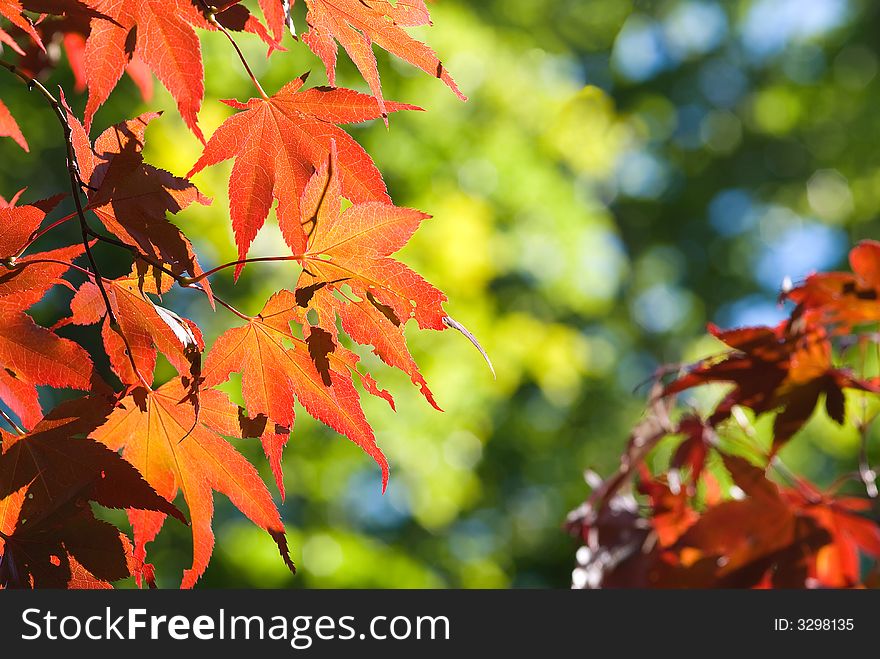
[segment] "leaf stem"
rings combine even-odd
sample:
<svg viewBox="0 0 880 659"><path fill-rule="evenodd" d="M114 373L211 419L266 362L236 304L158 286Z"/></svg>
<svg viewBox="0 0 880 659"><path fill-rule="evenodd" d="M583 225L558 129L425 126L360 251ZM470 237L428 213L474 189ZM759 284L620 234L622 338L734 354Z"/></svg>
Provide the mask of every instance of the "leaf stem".
<svg viewBox="0 0 880 659"><path fill-rule="evenodd" d="M19 262L15 262L4 265L10 270L23 268L29 265L42 264L53 264L62 265L74 270L86 276L91 280L97 279L94 273L89 270L68 262L56 259L42 258L37 258Z"/></svg>
<svg viewBox="0 0 880 659"><path fill-rule="evenodd" d="M36 230L29 238L28 240L16 256L16 258L20 258L24 253L28 249L40 238L52 230L72 219L77 217L76 211L63 217L57 220L45 228Z"/></svg>
<svg viewBox="0 0 880 659"><path fill-rule="evenodd" d="M214 300L238 317L248 322L255 320L255 318L247 315L241 312L234 307L229 303L222 299L218 297L214 296ZM191 285L186 287L195 290L202 290L201 288L196 286Z"/></svg>
<svg viewBox="0 0 880 659"><path fill-rule="evenodd" d="M200 4L204 7L207 13L206 17L209 23L225 35L235 50L240 60L260 95L264 100L268 100L268 96L253 72L238 44L228 30L217 20L215 15L216 9L203 0L199 0Z"/></svg>
<svg viewBox="0 0 880 659"><path fill-rule="evenodd" d="M196 277L180 277L182 285L197 283L225 269L236 266L250 263L265 262L301 261L305 255L292 255L290 256L281 256L259 257L247 258L226 263L202 273Z"/></svg>

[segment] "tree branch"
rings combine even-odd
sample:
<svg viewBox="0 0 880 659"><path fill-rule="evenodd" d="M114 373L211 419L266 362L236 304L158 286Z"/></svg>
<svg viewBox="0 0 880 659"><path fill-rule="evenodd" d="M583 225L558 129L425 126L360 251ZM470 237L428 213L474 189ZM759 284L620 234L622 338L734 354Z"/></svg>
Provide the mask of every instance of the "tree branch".
<svg viewBox="0 0 880 659"><path fill-rule="evenodd" d="M89 242L91 231L88 225L80 196L86 184L82 181L73 143L71 138L72 131L65 112L58 100L38 81L21 71L14 65L0 60L0 67L4 68L22 80L27 85L29 90L37 89L53 110L63 130L67 154L67 167L76 210L76 214L79 220L84 248L95 276L95 281L99 289L112 325L118 328L118 324Z"/></svg>

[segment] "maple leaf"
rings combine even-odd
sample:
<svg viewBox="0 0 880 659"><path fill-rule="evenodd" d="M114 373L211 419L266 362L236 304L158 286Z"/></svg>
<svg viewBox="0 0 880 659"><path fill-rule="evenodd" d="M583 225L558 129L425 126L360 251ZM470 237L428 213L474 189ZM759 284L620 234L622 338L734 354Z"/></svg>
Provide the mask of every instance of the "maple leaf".
<svg viewBox="0 0 880 659"><path fill-rule="evenodd" d="M29 146L17 123L4 103L0 99L0 137L11 137L25 152L29 152Z"/></svg>
<svg viewBox="0 0 880 659"><path fill-rule="evenodd" d="M7 260L16 257L45 218L66 195L58 195L30 204L19 206L15 205L21 192L10 203L0 209L0 223L5 228L0 237L0 260Z"/></svg>
<svg viewBox="0 0 880 659"><path fill-rule="evenodd" d="M89 186L87 208L97 215L107 230L126 244L138 247L142 253L162 263L177 276L187 273L197 277L203 272L190 242L178 228L167 219L166 212L176 213L196 202L208 206L211 202L192 183L145 163L142 154L147 126L159 114L146 113L135 119L120 123L104 131L92 148L83 127L68 109L68 117L81 177ZM202 282L203 291L212 299L210 283L205 278Z"/></svg>
<svg viewBox="0 0 880 659"><path fill-rule="evenodd" d="M192 26L207 27L208 23L189 0L94 0L93 7L112 20L94 18L91 22L91 31L86 43L85 70L89 93L85 114L85 124L88 129L97 110L107 99L119 80L131 55L136 55L145 62L177 101L179 111L185 122L200 140L205 141L197 123L197 116L204 94L204 86L200 42Z"/></svg>
<svg viewBox="0 0 880 659"><path fill-rule="evenodd" d="M26 427L30 427L42 417L36 386L46 386L84 390L90 389L97 378L89 355L82 347L38 325L26 314L0 308L0 397L19 417Z"/></svg>
<svg viewBox="0 0 880 659"><path fill-rule="evenodd" d="M357 357L334 342L329 334L318 328L303 340L292 335L290 323L299 320L301 311L296 304L294 293L281 291L268 300L259 315L249 321L247 325L229 330L218 338L206 355L204 373L204 386L214 386L226 381L233 372L242 372L242 392L249 417L266 419L275 426L270 436L264 438L264 449L272 461L278 487L283 493L283 484L277 455L294 423L294 395L309 414L350 439L375 460L382 470L383 491L388 484L388 464L363 413L350 373L356 373L369 392L393 402L386 392L379 391L372 379L356 371Z"/></svg>
<svg viewBox="0 0 880 659"><path fill-rule="evenodd" d="M199 417L192 406L182 401L186 396L185 388L175 379L155 390L136 388L117 405L105 424L89 435L114 450L123 449L122 455L138 469L158 493L171 502L181 490L189 510L193 537L193 564L183 574L182 588L192 587L204 572L213 550L214 538L211 528L214 490L224 493L240 511L273 537L286 564L294 571L279 513L256 469L220 435L242 437L242 412L222 392L211 389L202 390ZM129 516L134 531L135 559L144 560L145 546L154 539L163 526L166 515L162 512L130 511Z"/></svg>
<svg viewBox="0 0 880 659"><path fill-rule="evenodd" d="M184 515L146 483L138 471L115 452L93 440L82 438L105 420L111 406L105 401L94 398L83 398L61 404L38 423L30 433L20 436L0 432L2 451L0 455L0 587L106 587L108 583L128 576L138 570L128 539L113 526L95 518L87 502L92 501L109 508L150 510L172 515L185 522Z"/></svg>
<svg viewBox="0 0 880 659"><path fill-rule="evenodd" d="M24 311L40 301L54 285L71 285L61 277L70 269L70 263L84 253L84 247L82 243L45 252L31 254L15 259L14 266L8 266L7 271L0 270L0 311Z"/></svg>
<svg viewBox="0 0 880 659"><path fill-rule="evenodd" d="M93 18L111 20L107 17L84 5L71 3L64 0L26 0L25 5L29 10L54 15L38 22L35 27L39 34L43 43L55 44L60 43L66 56L75 82L74 89L81 93L87 89L85 54L86 41L90 31L90 23ZM48 70L57 66L60 54L57 48L43 50L35 44L28 44L16 67L32 78L39 79L45 76ZM151 101L153 90L153 79L151 71L139 57L133 55L125 66L125 72L137 86L144 101Z"/></svg>
<svg viewBox="0 0 880 659"><path fill-rule="evenodd" d="M725 397L708 420L709 425L714 426L728 418L737 404L760 414L780 409L774 421L773 453L790 439L811 416L821 395L825 394L825 405L828 415L840 425L844 420L844 387L874 392L879 391L876 386L853 377L848 372L832 367L830 342L823 331L816 329L806 334L790 334L787 321L775 327L753 327L723 331L710 324L709 331L734 350L720 357L704 360L665 388L664 395L675 394L694 387L714 382L727 382L736 385Z"/></svg>
<svg viewBox="0 0 880 659"><path fill-rule="evenodd" d="M830 534L831 542L818 551L815 562L815 578L825 587L840 588L857 586L861 581L860 552L875 559L880 559L880 526L873 520L860 514L870 511L872 504L870 500L852 497L840 497L820 491L802 479L798 479L796 487L786 488L783 494L792 505L798 507L802 513L811 517Z"/></svg>
<svg viewBox="0 0 880 659"><path fill-rule="evenodd" d="M65 195L58 195L23 206L15 206L23 190L15 196L10 204L0 205L0 225L7 227L0 237L0 261L7 270L0 273L0 311L23 311L40 301L51 287L57 284L69 285L60 277L71 268L69 264L83 253L84 247L82 243L46 252L20 256L20 252L26 246L45 218Z"/></svg>
<svg viewBox="0 0 880 659"><path fill-rule="evenodd" d="M300 199L314 171L327 161L333 141L337 145L342 195L356 203L370 201L390 202L384 182L374 163L359 144L335 124L354 123L378 118L379 113L372 97L345 89L319 87L300 91L308 75L304 75L287 84L271 98L250 100L246 103L230 100L223 102L244 112L233 115L220 126L208 142L202 155L188 174L188 179L204 168L235 157L229 185L230 212L240 259L244 259L252 242L268 216L274 200L278 201L277 214L282 235L294 251L301 243ZM388 103L388 111L419 110L414 106ZM244 266L240 263L236 269L236 278Z"/></svg>
<svg viewBox="0 0 880 659"><path fill-rule="evenodd" d="M422 328L445 330L443 303L447 300L445 295L403 264L388 257L405 245L427 215L416 210L398 207L386 202L369 202L353 205L342 213L340 179L335 148L331 148L330 158L312 177L304 192L300 214L305 220L305 231L300 230L299 241L291 245L295 253L301 254L302 273L296 288L300 306L315 309L318 313L320 326L336 339L336 317L338 313L344 331L359 344L373 344L375 353L386 363L407 373L433 406L439 408L406 345L403 326L412 316ZM342 287L347 287L355 297L347 295Z"/></svg>
<svg viewBox="0 0 880 659"><path fill-rule="evenodd" d="M15 26L23 31L30 36L39 47L45 49L40 38L33 25L29 20L22 15L23 8L21 3L17 0L0 0L0 16L4 17L8 20ZM5 43L18 53L23 54L22 50L16 43L7 33L0 29L0 42Z"/></svg>
<svg viewBox="0 0 880 659"><path fill-rule="evenodd" d="M198 7L190 0L91 0L94 8L110 19L93 17L85 51L85 71L89 92L85 115L85 126L89 128L96 111L107 99L119 80L129 60L136 56L154 73L175 99L182 118L199 140L204 142L204 137L197 123L197 117L204 95L204 78L200 42L194 28L210 30L216 29L205 17L203 8ZM269 40L270 48L278 46L268 36L264 28L248 15L239 27L257 34ZM241 9L228 20L234 27L242 18ZM218 18L222 25L225 20L221 14Z"/></svg>
<svg viewBox="0 0 880 659"><path fill-rule="evenodd" d="M809 563L819 550L830 541L829 535L811 518L790 505L781 494L779 487L767 479L763 471L740 457L722 454L723 461L737 485L745 495L743 499L726 501L707 509L680 538L672 549L663 551L663 558L657 562L653 576L656 587L756 587L766 582L778 587L804 587L809 573Z"/></svg>
<svg viewBox="0 0 880 659"><path fill-rule="evenodd" d="M71 315L58 323L56 327L67 325L92 325L106 318L102 328L104 345L112 367L123 383L129 385L142 384L148 387L151 383L158 351L162 352L181 375L186 377L190 386L197 389L200 381L201 355L204 345L200 332L194 323L153 302L148 294L158 295L167 291L173 282L166 276L163 288L157 288L155 278L146 276L135 268L130 275L105 283L105 288L114 314L119 325L118 332L111 327L103 297L97 285L87 281L79 288L71 301Z"/></svg>
<svg viewBox="0 0 880 659"><path fill-rule="evenodd" d="M409 0L393 3L386 0L304 0L308 9L306 19L309 29L301 38L324 63L330 85L335 87L335 73L337 58L337 41L344 48L367 82L383 116L388 112L382 93L376 58L372 50L373 43L441 80L462 100L467 100L433 50L409 36L403 27L429 25L431 19L423 0Z"/></svg>
<svg viewBox="0 0 880 659"><path fill-rule="evenodd" d="M880 241L863 241L850 251L849 258L853 273L831 272L811 275L799 286L782 295L798 305L792 316L806 323L821 323L829 325L835 334L845 334L851 332L854 326L880 321L880 248Z"/></svg>

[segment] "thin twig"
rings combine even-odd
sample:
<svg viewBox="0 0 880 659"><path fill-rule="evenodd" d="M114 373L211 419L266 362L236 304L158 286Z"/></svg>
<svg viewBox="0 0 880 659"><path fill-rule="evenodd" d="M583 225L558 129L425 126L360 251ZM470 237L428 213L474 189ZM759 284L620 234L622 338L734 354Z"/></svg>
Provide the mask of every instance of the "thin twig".
<svg viewBox="0 0 880 659"><path fill-rule="evenodd" d="M268 100L269 97L263 89L248 63L243 53L233 37L225 27L217 21L215 14L217 9L203 0L199 0L200 4L204 7L207 13L206 18L208 22L225 35L234 48L247 73L263 99Z"/></svg>
<svg viewBox="0 0 880 659"><path fill-rule="evenodd" d="M32 233L28 240L16 256L16 258L20 258L37 240L52 230L72 219L76 218L78 215L74 212L63 217L57 220L45 228L36 230Z"/></svg>
<svg viewBox="0 0 880 659"><path fill-rule="evenodd" d="M215 295L214 298L217 302L238 317L249 322L255 320L255 318L242 313L229 303ZM205 290L195 285L189 285L184 287L187 288L203 292Z"/></svg>
<svg viewBox="0 0 880 659"><path fill-rule="evenodd" d="M275 262L298 261L303 259L305 255L292 255L290 256L276 256L247 258L226 263L206 271L195 277L180 276L179 279L181 285L185 286L199 282L225 269L236 266L250 263L265 262Z"/></svg>
<svg viewBox="0 0 880 659"><path fill-rule="evenodd" d="M89 235L99 241L125 249L132 253L134 257L142 260L151 266L163 272L182 285L188 284L190 278L179 275L174 272L157 259L143 252L137 247L111 237L105 236L89 229Z"/></svg>
<svg viewBox="0 0 880 659"><path fill-rule="evenodd" d="M56 98L38 81L19 70L15 65L0 60L0 67L4 68L25 82L29 90L37 89L53 110L63 130L67 154L67 167L77 215L80 225L83 245L93 271L109 317L112 324L117 327L118 324L89 242L90 230L85 215L80 195L86 186L80 176L80 172L72 139L72 130L64 110Z"/></svg>

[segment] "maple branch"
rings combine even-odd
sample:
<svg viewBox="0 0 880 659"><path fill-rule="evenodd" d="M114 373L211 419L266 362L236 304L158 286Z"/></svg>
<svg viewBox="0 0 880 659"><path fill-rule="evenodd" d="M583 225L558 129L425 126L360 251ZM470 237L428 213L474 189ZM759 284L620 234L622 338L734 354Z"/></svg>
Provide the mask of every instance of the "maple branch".
<svg viewBox="0 0 880 659"><path fill-rule="evenodd" d="M217 12L217 8L210 5L203 0L199 0L200 4L204 7L207 13L206 17L209 23L225 35L234 48L238 56L249 76L262 98L266 100L269 98L256 77L248 63L243 53L233 37L225 27L217 21L215 14Z"/></svg>
<svg viewBox="0 0 880 659"><path fill-rule="evenodd" d="M107 314L113 326L118 326L112 307L89 242L90 229L88 225L80 196L86 185L81 178L72 138L72 131L64 110L58 101L45 86L35 79L21 71L14 65L0 60L0 67L4 68L25 82L29 90L37 89L51 107L57 118L64 134L66 149L67 167L78 219L80 224L83 244L88 258L95 275L95 280L99 289L106 308Z"/></svg>
<svg viewBox="0 0 880 659"><path fill-rule="evenodd" d="M159 270L168 275L178 283L184 286L189 283L189 278L179 275L175 273L160 261L149 255L144 253L137 247L124 242L117 239L100 234L89 228L89 235L99 241L125 249L132 253L133 256L142 260L151 266Z"/></svg>

